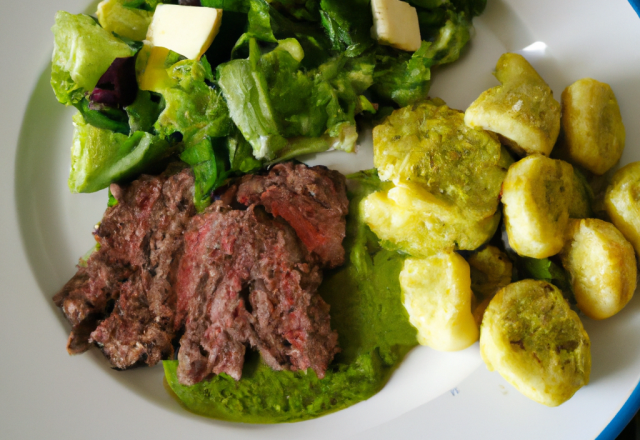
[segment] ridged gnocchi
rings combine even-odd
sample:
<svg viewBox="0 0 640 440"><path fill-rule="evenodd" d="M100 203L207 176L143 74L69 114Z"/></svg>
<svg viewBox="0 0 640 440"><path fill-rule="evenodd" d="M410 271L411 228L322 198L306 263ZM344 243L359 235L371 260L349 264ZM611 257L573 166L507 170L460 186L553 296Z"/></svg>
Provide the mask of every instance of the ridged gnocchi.
<svg viewBox="0 0 640 440"><path fill-rule="evenodd" d="M633 246L637 254L640 254L640 162L635 162L627 165L616 172L607 188L605 195L605 209L610 218L613 223Z"/></svg>
<svg viewBox="0 0 640 440"><path fill-rule="evenodd" d="M618 103L613 91L609 85L590 78L584 78L568 86L562 93L562 136L559 144L560 156L598 175L603 174L618 162L624 149L626 134Z"/></svg>
<svg viewBox="0 0 640 440"><path fill-rule="evenodd" d="M636 288L637 270L633 247L613 224L597 219L572 220L568 224L566 245L560 254L563 265L570 275L577 306L586 315L594 319L605 319L619 312L631 299Z"/></svg>
<svg viewBox="0 0 640 440"><path fill-rule="evenodd" d="M465 250L473 250L481 246L493 236L499 224L501 216L499 212L480 221L468 215L458 207L435 197L429 193L410 186L397 186L387 190L379 191L371 194L363 201L364 221L378 237L386 247L396 249L414 256L428 257L442 251Z"/></svg>
<svg viewBox="0 0 640 440"><path fill-rule="evenodd" d="M503 142L520 155L539 153L549 156L559 135L561 111L560 103L555 100L551 89L524 57L513 53L504 53L496 64L495 76L503 85L486 90L469 106L465 113L465 123L472 127L480 127L498 134Z"/></svg>
<svg viewBox="0 0 640 440"><path fill-rule="evenodd" d="M558 406L573 396L576 391L589 382L591 367L590 340L577 314L571 310L558 288L544 281L524 280L511 284L500 290L491 301L485 312L481 327L480 344L481 355L490 371L497 370L504 379L529 398L548 406Z"/></svg>
<svg viewBox="0 0 640 440"><path fill-rule="evenodd" d="M556 254L562 249L564 242L564 234L569 218L569 207L574 193L573 170L570 164L540 155L526 157L511 166L503 183L502 201L504 205L504 219L510 245L520 255L536 258L545 258Z"/></svg>

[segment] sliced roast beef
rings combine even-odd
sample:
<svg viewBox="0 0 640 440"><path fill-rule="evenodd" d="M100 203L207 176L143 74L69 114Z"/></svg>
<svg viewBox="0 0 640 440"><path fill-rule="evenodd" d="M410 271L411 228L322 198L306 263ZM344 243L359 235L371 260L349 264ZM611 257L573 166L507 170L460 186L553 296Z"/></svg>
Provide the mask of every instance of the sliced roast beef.
<svg viewBox="0 0 640 440"><path fill-rule="evenodd" d="M68 340L67 347L70 354L77 354L86 351L90 346L90 334L98 324L99 320L104 318L109 307L118 296L121 283L130 277L133 272L131 268L118 261L110 260L105 253L97 252L93 253L86 265L80 266L76 274L53 298L56 305L60 307L72 326L72 330Z"/></svg>
<svg viewBox="0 0 640 440"><path fill-rule="evenodd" d="M237 379L241 376L246 344L257 348L266 362L275 370L313 368L321 378L337 349L337 335L330 327L328 307L316 292L322 278L318 265L308 263L308 253L290 226L267 215L262 209L252 205L246 210L235 210L218 201L203 214L194 218L185 237L185 250L178 273L178 323L185 323L185 332L180 342L178 377L183 384L197 383L210 374L224 372Z"/></svg>
<svg viewBox="0 0 640 440"><path fill-rule="evenodd" d="M110 190L119 203L107 210L95 233L99 248L54 298L73 326L68 345L69 353L81 353L95 342L114 366L121 369L145 363L151 365L173 356L173 343L181 332L178 376L183 384L194 384L213 374L226 373L239 380L247 347L258 349L266 363L274 369L304 370L311 367L321 378L337 350L337 333L331 330L328 306L316 292L322 278L321 268L340 264L344 257L343 242L347 204L344 177L323 167L286 164L276 166L265 176L246 176L216 196L220 199L201 214L196 214L192 200L194 180L191 171L167 172L159 176L144 176L127 185L112 185Z"/></svg>
<svg viewBox="0 0 640 440"><path fill-rule="evenodd" d="M77 273L53 299L74 326L67 347L72 354L86 350L92 341L98 344L114 367L125 368L141 363L152 365L173 353L171 342L175 335L174 322L176 296L172 284L183 243L183 232L188 221L195 213L193 202L193 177L188 169L175 174L168 173L158 176L144 176L128 185L111 185L111 191L119 203L108 209L94 234L101 247L89 257L85 267L80 267Z"/></svg>
<svg viewBox="0 0 640 440"><path fill-rule="evenodd" d="M248 175L243 178L238 189L237 200L244 205L259 204L264 206L267 211L277 217L281 217L291 225L300 239L311 252L318 256L322 265L329 268L341 265L344 261L344 250L342 244L346 231L346 222L345 217L348 212L348 201L345 189L346 185L344 175L322 166L310 167L289 162L273 166L268 174L262 176Z"/></svg>

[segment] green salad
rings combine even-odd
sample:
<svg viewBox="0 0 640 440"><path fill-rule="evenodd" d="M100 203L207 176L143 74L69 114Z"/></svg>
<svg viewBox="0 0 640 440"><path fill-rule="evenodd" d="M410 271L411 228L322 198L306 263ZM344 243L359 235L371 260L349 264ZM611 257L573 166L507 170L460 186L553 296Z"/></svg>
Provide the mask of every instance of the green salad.
<svg viewBox="0 0 640 440"><path fill-rule="evenodd" d="M195 176L194 201L199 212L212 203L212 192L230 179L304 154L335 150L354 153L358 138L358 121L379 121L396 109L427 99L433 67L455 61L471 37L472 18L483 12L487 0L408 0L417 12L420 40L414 52L396 48L392 39L380 37L387 22L374 22L371 0L201 0L199 7L220 10L212 15L215 25L201 46L195 45L196 56L189 57L159 44L162 29L155 29L154 16L159 5L178 1L138 0L103 0L95 17L59 11L55 17L51 85L59 102L76 108L68 188L75 193L99 191L114 182L126 182L142 174L161 170L177 157L191 167ZM273 371L256 356L247 358L240 382L222 374L192 386L181 385L176 378L177 361L164 361L166 381L185 407L196 413L226 420L256 423L291 422L315 417L350 406L379 392L409 350L417 344L416 333L402 304L398 278L405 256L395 251L383 249L363 219L361 199L384 186L375 173L363 172L350 176L350 206L345 243L347 262L343 267L326 272L319 293L331 307L332 327L338 331L341 350L321 381L313 371Z"/></svg>

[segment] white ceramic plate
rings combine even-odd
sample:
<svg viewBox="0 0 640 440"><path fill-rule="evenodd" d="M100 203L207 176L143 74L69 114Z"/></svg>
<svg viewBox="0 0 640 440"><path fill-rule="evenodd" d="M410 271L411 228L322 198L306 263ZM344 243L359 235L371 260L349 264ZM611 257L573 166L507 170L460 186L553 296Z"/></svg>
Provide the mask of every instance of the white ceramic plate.
<svg viewBox="0 0 640 440"><path fill-rule="evenodd" d="M69 357L64 348L69 327L49 298L73 275L75 262L92 244L91 227L100 219L106 203L106 194L70 195L66 187L71 133L71 111L56 103L48 82L47 62L52 46L51 26L56 9L77 13L87 10L87 0L37 0L22 3L3 0L0 18L0 132L3 141L0 151L0 340L3 354L0 378L0 437L11 439L58 438L168 438L204 436L230 439L291 437L296 438L452 438L585 439L597 437L628 400L625 410L605 435L615 435L637 409L638 397L628 399L640 379L640 299L635 297L622 313L605 322L584 321L592 340L593 369L591 383L558 409L547 408L526 399L495 373L489 373L481 362L476 345L459 353L441 353L425 348L415 349L380 394L351 408L310 422L275 426L231 424L194 416L181 408L163 389L161 368L117 372L109 369L101 354L94 350L81 356ZM627 129L627 147L622 163L640 160L640 125L634 122L640 113L640 21L626 0L490 0L485 14L474 21L477 33L468 51L457 63L435 72L431 95L443 98L451 107L463 109L485 89L497 84L491 73L500 54L513 50L525 55L555 91L556 99L564 87L586 75L611 84L617 94ZM357 157L335 152L308 159L347 171L371 166L370 143L365 135Z"/></svg>

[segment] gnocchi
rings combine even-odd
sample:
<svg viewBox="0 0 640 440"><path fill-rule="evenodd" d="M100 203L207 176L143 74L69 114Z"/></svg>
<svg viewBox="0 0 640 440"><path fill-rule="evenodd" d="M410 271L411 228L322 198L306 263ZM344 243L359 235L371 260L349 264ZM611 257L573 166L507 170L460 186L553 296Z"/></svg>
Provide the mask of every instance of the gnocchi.
<svg viewBox="0 0 640 440"><path fill-rule="evenodd" d="M454 252L443 252L425 259L406 258L400 276L400 282L404 305L409 315L410 322L418 329L418 343L442 351L452 351L466 348L478 340L478 328L471 311L471 300L472 296L469 265L461 256Z"/></svg>
<svg viewBox="0 0 640 440"><path fill-rule="evenodd" d="M609 85L590 78L584 78L568 86L562 93L562 134L559 146L561 157L566 157L568 161L575 163L598 175L602 175L617 163L621 156L625 145L625 129L616 97Z"/></svg>
<svg viewBox="0 0 640 440"><path fill-rule="evenodd" d="M569 218L569 206L574 195L573 184L573 170L570 164L540 155L533 155L520 160L510 167L503 184L504 219L510 245L520 255L536 258L544 258L557 254L564 246L564 234Z"/></svg>
<svg viewBox="0 0 640 440"><path fill-rule="evenodd" d="M489 370L497 370L504 379L529 398L548 406L558 406L571 398L576 391L589 382L591 366L590 340L577 314L571 310L558 288L544 281L524 280L509 285L500 290L491 301L485 312L481 327L480 342L481 355Z"/></svg>
<svg viewBox="0 0 640 440"><path fill-rule="evenodd" d="M635 162L625 166L616 172L606 190L605 197L605 209L610 218L613 223L633 246L636 252L640 255L640 162Z"/></svg>
<svg viewBox="0 0 640 440"><path fill-rule="evenodd" d="M613 224L597 219L584 219L580 220L570 220L567 231L567 242L560 255L564 267L570 274L577 306L586 315L594 319L605 319L619 312L629 301L633 295L636 287L637 271L633 247L624 237Z"/></svg>
<svg viewBox="0 0 640 440"><path fill-rule="evenodd" d="M558 137L560 129L561 106L554 98L551 89L524 57L513 53L505 53L500 58L496 66L495 75L502 85L486 90L466 110L464 119L466 124L472 127L480 127L498 134L503 142L520 155L527 155L536 153L548 156L551 152Z"/></svg>
<svg viewBox="0 0 640 440"><path fill-rule="evenodd" d="M383 242L385 247L396 249L414 256L428 257L442 251L465 250L475 250L491 238L497 229L501 216L499 212L480 221L468 216L459 208L414 187L408 186L396 186L389 189L376 192L369 195L363 202L364 221Z"/></svg>

